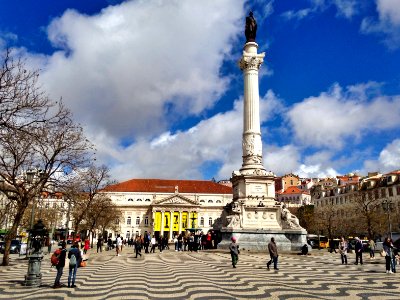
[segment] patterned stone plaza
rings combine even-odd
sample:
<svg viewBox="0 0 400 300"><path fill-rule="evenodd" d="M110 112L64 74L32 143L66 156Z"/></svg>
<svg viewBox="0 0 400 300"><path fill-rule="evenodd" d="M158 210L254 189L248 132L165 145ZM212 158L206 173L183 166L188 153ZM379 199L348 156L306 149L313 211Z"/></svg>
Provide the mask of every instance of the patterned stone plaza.
<svg viewBox="0 0 400 300"><path fill-rule="evenodd" d="M220 251L191 253L167 250L162 253L144 254L138 259L134 258L133 248L124 247L122 256L116 257L114 251L106 251L100 254L90 253L87 267L78 269L77 288L73 289L65 287L57 289L52 288L56 272L54 268L50 268L49 255L45 256L42 269L43 279L41 288L29 288L22 285L27 268L26 261L19 260L17 255L12 256L11 267L0 267L0 299L176 299L394 299L400 299L400 278L398 274L385 274L384 258L378 257L374 260L366 258L363 266L351 264L341 266L339 254L331 254L325 251L315 251L307 257L294 254L284 254L280 256L279 271L267 270L265 263L267 258L265 253L246 252L240 254L239 263L235 270L231 266L229 253ZM62 283L67 283L67 272L65 268ZM354 262L354 255L349 255L350 263Z"/></svg>

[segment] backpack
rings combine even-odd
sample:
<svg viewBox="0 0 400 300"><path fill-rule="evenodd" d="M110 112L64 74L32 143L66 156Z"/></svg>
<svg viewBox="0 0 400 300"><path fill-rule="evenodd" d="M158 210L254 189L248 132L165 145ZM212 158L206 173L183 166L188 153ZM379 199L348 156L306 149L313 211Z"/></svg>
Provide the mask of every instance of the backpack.
<svg viewBox="0 0 400 300"><path fill-rule="evenodd" d="M52 254L51 258L51 262L52 266L57 266L59 262L59 257L61 253L61 249L58 249Z"/></svg>
<svg viewBox="0 0 400 300"><path fill-rule="evenodd" d="M77 260L75 255L73 254L72 253L70 259L69 264L70 267L75 267L77 263Z"/></svg>

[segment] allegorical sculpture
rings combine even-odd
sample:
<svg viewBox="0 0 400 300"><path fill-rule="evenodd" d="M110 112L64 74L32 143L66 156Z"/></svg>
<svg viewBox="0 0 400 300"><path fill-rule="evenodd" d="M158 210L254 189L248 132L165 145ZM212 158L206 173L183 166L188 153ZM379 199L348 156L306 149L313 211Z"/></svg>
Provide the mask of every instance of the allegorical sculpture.
<svg viewBox="0 0 400 300"><path fill-rule="evenodd" d="M257 23L254 17L253 16L253 12L250 11L248 18L247 16L246 18L245 33L246 39L246 43L249 42L255 42L256 36L257 27Z"/></svg>

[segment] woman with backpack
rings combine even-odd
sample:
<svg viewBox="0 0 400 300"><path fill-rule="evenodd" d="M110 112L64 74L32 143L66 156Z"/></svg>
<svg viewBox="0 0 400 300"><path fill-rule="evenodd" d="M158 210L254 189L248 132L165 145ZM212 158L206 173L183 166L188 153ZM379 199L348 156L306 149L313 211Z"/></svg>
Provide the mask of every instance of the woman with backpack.
<svg viewBox="0 0 400 300"><path fill-rule="evenodd" d="M82 260L81 252L79 249L79 245L76 241L72 246L68 253L69 263L69 270L68 283L68 287L74 288L76 287L75 282L76 277L77 269L80 264Z"/></svg>

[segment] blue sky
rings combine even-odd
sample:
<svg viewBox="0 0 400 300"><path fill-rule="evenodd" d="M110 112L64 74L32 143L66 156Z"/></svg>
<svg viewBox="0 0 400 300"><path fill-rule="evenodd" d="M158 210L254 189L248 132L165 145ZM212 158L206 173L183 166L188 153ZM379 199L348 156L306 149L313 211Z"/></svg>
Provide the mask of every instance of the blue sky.
<svg viewBox="0 0 400 300"><path fill-rule="evenodd" d="M369 171L389 172L400 167L400 7L397 0L291 0L245 1L238 0L202 1L98 1L59 0L55 1L0 1L0 48L12 47L16 54L24 56L29 67L41 70L40 79L44 89L54 100L62 97L97 148L98 162L109 166L113 177L118 180L137 178L228 179L233 171L241 168L241 154L243 78L237 65L244 43L244 20L249 10L253 10L258 23L257 41L260 52L266 52L266 58L260 70L260 111L262 126L264 166L278 175L292 172L304 177L332 176L354 172L364 175Z"/></svg>

